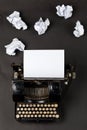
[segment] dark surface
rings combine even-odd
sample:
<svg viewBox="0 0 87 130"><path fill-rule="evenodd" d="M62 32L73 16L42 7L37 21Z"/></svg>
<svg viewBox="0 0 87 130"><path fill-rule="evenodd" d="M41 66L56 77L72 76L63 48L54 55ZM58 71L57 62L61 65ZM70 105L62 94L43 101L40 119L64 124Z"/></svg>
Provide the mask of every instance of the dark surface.
<svg viewBox="0 0 87 130"><path fill-rule="evenodd" d="M48 130L46 129L53 130L87 130L87 76L87 57L86 59L87 53L87 0L34 0L0 0L0 130L40 130L38 129L44 130ZM5 54L5 50L4 45L9 44L15 36L21 40L25 43L26 47L26 49L65 49L66 53L66 63L71 63L75 65L76 65L77 71L77 79L73 82L68 91L63 102L64 116L63 120L54 122L55 123L27 123L23 124L18 122L14 119L14 104L12 100L11 79L12 73L11 62L20 63L22 62L22 57L23 53L22 52L18 52L16 56L12 57ZM17 10L21 12L21 16L23 16L24 21L26 21L29 26L29 29L25 31L20 30L22 31L17 30L6 20L6 16L7 16L15 10ZM38 20L40 16L44 18L44 19L48 17L51 21L51 25L45 35L39 36L37 35L37 31L36 33L33 28L34 23ZM73 5L74 9L74 11L73 15L70 19L64 20L64 19L57 16L55 6L59 4L64 4L69 4ZM79 20L81 21L85 28L85 35L79 38L75 38L72 33L75 25L75 23L78 19Z"/></svg>

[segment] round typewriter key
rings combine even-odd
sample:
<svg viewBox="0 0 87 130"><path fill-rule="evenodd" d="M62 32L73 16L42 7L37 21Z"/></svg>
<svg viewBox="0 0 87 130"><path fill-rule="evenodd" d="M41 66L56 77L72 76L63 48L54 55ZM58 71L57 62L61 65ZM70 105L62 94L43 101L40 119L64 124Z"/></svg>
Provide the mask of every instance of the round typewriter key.
<svg viewBox="0 0 87 130"><path fill-rule="evenodd" d="M49 107L50 107L50 104L46 105Z"/></svg>
<svg viewBox="0 0 87 130"><path fill-rule="evenodd" d="M27 107L30 105L26 104L26 108Z"/></svg>
<svg viewBox="0 0 87 130"><path fill-rule="evenodd" d="M41 109L44 111L45 109L46 108Z"/></svg>
<svg viewBox="0 0 87 130"><path fill-rule="evenodd" d="M26 111L26 114L28 114L28 111Z"/></svg>
<svg viewBox="0 0 87 130"><path fill-rule="evenodd" d="M35 108L31 108L32 112L34 109Z"/></svg>
<svg viewBox="0 0 87 130"><path fill-rule="evenodd" d="M48 118L48 115L45 116Z"/></svg>
<svg viewBox="0 0 87 130"><path fill-rule="evenodd" d="M25 114L24 110L23 112L22 110L22 114Z"/></svg>
<svg viewBox="0 0 87 130"><path fill-rule="evenodd" d="M37 104L37 108L38 107L41 105Z"/></svg>
<svg viewBox="0 0 87 130"><path fill-rule="evenodd" d="M31 114L31 111L29 111L29 114Z"/></svg>
<svg viewBox="0 0 87 130"><path fill-rule="evenodd" d="M17 108L17 112L18 111L21 109Z"/></svg>
<svg viewBox="0 0 87 130"><path fill-rule="evenodd" d="M46 114L46 111L42 112L45 114Z"/></svg>
<svg viewBox="0 0 87 130"><path fill-rule="evenodd" d="M55 119L55 115L51 115L54 117Z"/></svg>
<svg viewBox="0 0 87 130"><path fill-rule="evenodd" d="M34 116L37 117L37 115Z"/></svg>
<svg viewBox="0 0 87 130"><path fill-rule="evenodd" d="M18 113L16 116L16 118L19 118L20 117Z"/></svg>
<svg viewBox="0 0 87 130"><path fill-rule="evenodd" d="M58 107L58 104L55 104L55 107Z"/></svg>
<svg viewBox="0 0 87 130"><path fill-rule="evenodd" d="M46 112L47 111L50 109L46 108Z"/></svg>
<svg viewBox="0 0 87 130"><path fill-rule="evenodd" d="M54 111L54 115L55 114L58 112Z"/></svg>
<svg viewBox="0 0 87 130"><path fill-rule="evenodd" d="M39 108L35 108L36 112L38 109Z"/></svg>
<svg viewBox="0 0 87 130"><path fill-rule="evenodd" d="M27 116L28 115L24 115L25 119Z"/></svg>
<svg viewBox="0 0 87 130"><path fill-rule="evenodd" d="M54 104L52 104L51 107L54 107Z"/></svg>
<svg viewBox="0 0 87 130"><path fill-rule="evenodd" d="M48 114L51 112L47 111L47 115Z"/></svg>
<svg viewBox="0 0 87 130"><path fill-rule="evenodd" d="M42 117L45 117L45 115L42 115Z"/></svg>
<svg viewBox="0 0 87 130"><path fill-rule="evenodd" d="M21 108L21 111L23 111L23 108Z"/></svg>
<svg viewBox="0 0 87 130"><path fill-rule="evenodd" d="M44 104L44 107L47 107L47 104Z"/></svg>
<svg viewBox="0 0 87 130"><path fill-rule="evenodd" d="M35 111L33 111L33 114L35 114Z"/></svg>
<svg viewBox="0 0 87 130"><path fill-rule="evenodd" d="M52 109L53 108L49 108L50 112Z"/></svg>
<svg viewBox="0 0 87 130"><path fill-rule="evenodd" d="M30 107L32 107L32 104L30 104Z"/></svg>
<svg viewBox="0 0 87 130"><path fill-rule="evenodd" d="M30 117L30 115L27 115L27 117Z"/></svg>
<svg viewBox="0 0 87 130"><path fill-rule="evenodd" d="M25 104L21 105L24 107L25 107Z"/></svg>
<svg viewBox="0 0 87 130"><path fill-rule="evenodd" d="M25 112L27 109L28 108L24 108Z"/></svg>
<svg viewBox="0 0 87 130"><path fill-rule="evenodd" d="M41 114L42 114L42 111L38 112Z"/></svg>
<svg viewBox="0 0 87 130"><path fill-rule="evenodd" d="M23 116L24 115L20 115L22 119Z"/></svg>
<svg viewBox="0 0 87 130"><path fill-rule="evenodd" d="M20 107L23 105L19 104L19 108Z"/></svg>
<svg viewBox="0 0 87 130"><path fill-rule="evenodd" d="M34 117L32 114L31 117Z"/></svg>
<svg viewBox="0 0 87 130"><path fill-rule="evenodd" d="M30 111L30 108L28 108L28 111Z"/></svg>
<svg viewBox="0 0 87 130"><path fill-rule="evenodd" d="M52 115L49 115L49 117L52 117Z"/></svg>
<svg viewBox="0 0 87 130"><path fill-rule="evenodd" d="M19 111L18 114L21 114L21 111Z"/></svg>
<svg viewBox="0 0 87 130"><path fill-rule="evenodd" d="M36 107L36 104L33 104L33 107Z"/></svg>
<svg viewBox="0 0 87 130"><path fill-rule="evenodd" d="M54 112L56 109L57 108L53 108Z"/></svg>
<svg viewBox="0 0 87 130"><path fill-rule="evenodd" d="M41 104L41 107L43 107L43 104Z"/></svg>
<svg viewBox="0 0 87 130"><path fill-rule="evenodd" d="M58 114L54 117L59 118L59 115Z"/></svg>
<svg viewBox="0 0 87 130"><path fill-rule="evenodd" d="M41 108L39 108L39 111L41 111Z"/></svg>
<svg viewBox="0 0 87 130"><path fill-rule="evenodd" d="M39 114L39 111L35 112L38 114Z"/></svg>
<svg viewBox="0 0 87 130"><path fill-rule="evenodd" d="M51 111L50 114L53 114L53 111ZM54 112L54 114L55 114L55 113Z"/></svg>
<svg viewBox="0 0 87 130"><path fill-rule="evenodd" d="M41 117L41 115L38 115L38 117Z"/></svg>

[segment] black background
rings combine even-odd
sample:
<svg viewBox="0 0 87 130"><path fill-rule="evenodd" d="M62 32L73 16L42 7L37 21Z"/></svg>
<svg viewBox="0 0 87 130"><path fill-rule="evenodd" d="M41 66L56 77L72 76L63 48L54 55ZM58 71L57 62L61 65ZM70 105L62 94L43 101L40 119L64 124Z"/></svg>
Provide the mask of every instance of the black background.
<svg viewBox="0 0 87 130"><path fill-rule="evenodd" d="M87 130L87 77L87 43L87 0L0 0L0 130L39 130L37 129L45 130L49 129L50 130ZM13 62L17 63L21 63L23 54L22 52L18 52L16 56L12 57L13 56L6 55L4 45L9 44L12 40L12 39L16 37L18 38L25 43L26 47L26 49L65 49L66 57L66 63L71 63L75 65L76 65L77 71L77 79L73 82L68 91L63 101L64 115L64 116L63 120L54 122L55 123L27 123L23 124L18 122L14 119L14 104L12 100L12 96L11 83L12 72L11 63ZM15 29L6 19L6 15L7 16L13 12L15 10L20 11L22 16L24 20L29 26L28 30L24 31L20 30L20 31ZM33 26L35 22L40 18L38 17L43 17L44 19L48 17L50 20L51 24L48 30L44 35L38 36L36 31L34 30ZM65 4L65 5L69 4L73 6L74 10L73 16L70 18L66 20L63 18L58 17L56 14L56 10L55 7L59 4ZM73 33L74 27L77 20L80 20L83 25L84 25L85 31L85 35L79 38L74 38Z"/></svg>

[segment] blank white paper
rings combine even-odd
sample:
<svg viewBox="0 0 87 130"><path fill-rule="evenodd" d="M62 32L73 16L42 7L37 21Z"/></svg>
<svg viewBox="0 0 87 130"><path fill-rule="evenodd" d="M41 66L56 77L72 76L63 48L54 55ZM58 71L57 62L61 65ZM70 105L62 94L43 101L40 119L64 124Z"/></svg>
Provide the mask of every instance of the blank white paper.
<svg viewBox="0 0 87 130"><path fill-rule="evenodd" d="M24 76L25 80L27 77L28 79L35 78L46 78L44 79L49 78L64 78L64 50L24 50L24 62L23 60L24 64L23 62L24 68L23 67L24 72Z"/></svg>

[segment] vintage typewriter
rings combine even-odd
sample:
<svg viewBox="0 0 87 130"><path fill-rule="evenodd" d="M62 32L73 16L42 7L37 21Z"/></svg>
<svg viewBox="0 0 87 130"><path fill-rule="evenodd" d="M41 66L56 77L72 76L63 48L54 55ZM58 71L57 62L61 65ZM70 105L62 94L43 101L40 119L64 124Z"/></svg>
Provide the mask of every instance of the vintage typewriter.
<svg viewBox="0 0 87 130"><path fill-rule="evenodd" d="M71 83L72 79L75 79L76 75L74 66L70 65L65 65L64 60L64 50L25 50L24 53L23 61L23 65L18 65L14 63L12 64L13 70L12 88L13 92L13 100L15 103L15 116L16 120L20 121L41 120L52 120L56 119L60 117L60 111L59 113L60 107L60 100L62 95L64 91Z"/></svg>

